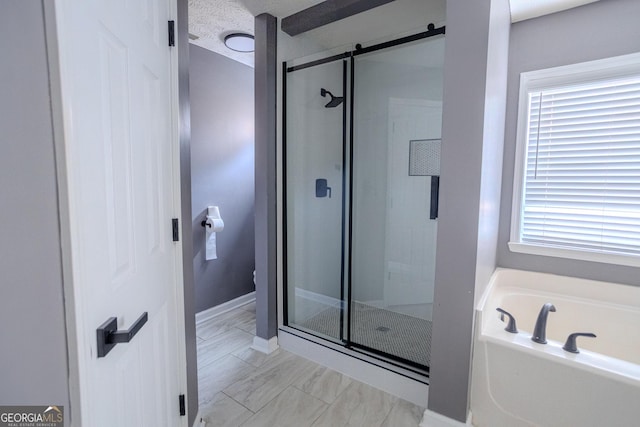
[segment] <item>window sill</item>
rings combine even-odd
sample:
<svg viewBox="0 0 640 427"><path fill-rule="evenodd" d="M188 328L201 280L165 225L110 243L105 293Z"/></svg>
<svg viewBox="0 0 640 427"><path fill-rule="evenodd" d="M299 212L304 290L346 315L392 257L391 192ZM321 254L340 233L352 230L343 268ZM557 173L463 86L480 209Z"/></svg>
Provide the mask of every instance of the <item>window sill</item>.
<svg viewBox="0 0 640 427"><path fill-rule="evenodd" d="M611 264L636 267L640 267L640 257L631 255L608 253L594 252L556 247L536 245L526 243L512 242L508 242L509 249L513 252L527 254L578 260Z"/></svg>

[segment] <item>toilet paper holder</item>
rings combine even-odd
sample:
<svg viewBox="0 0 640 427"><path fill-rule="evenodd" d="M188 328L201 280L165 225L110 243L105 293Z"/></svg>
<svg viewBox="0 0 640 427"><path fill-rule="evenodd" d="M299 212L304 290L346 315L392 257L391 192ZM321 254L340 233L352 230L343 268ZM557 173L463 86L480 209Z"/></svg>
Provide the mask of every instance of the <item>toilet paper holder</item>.
<svg viewBox="0 0 640 427"><path fill-rule="evenodd" d="M217 206L208 206L207 211L205 216L200 223L202 227L206 229L208 226L208 231L217 232L222 231L224 227L224 222L221 217L219 210Z"/></svg>

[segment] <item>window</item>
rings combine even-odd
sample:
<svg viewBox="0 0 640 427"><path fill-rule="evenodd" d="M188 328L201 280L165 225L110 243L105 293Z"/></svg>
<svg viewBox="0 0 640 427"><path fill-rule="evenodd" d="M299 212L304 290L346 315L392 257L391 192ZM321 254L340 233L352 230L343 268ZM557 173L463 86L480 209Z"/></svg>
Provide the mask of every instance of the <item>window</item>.
<svg viewBox="0 0 640 427"><path fill-rule="evenodd" d="M608 59L521 74L514 190L510 247L512 251L620 264L640 266L640 53Z"/></svg>

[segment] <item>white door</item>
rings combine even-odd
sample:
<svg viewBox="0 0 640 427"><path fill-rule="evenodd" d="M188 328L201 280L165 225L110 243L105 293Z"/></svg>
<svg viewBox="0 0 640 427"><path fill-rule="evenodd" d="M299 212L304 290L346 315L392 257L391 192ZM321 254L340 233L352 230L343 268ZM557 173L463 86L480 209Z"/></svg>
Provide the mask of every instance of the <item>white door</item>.
<svg viewBox="0 0 640 427"><path fill-rule="evenodd" d="M70 256L73 285L73 304L77 354L69 357L78 364L81 420L73 420L75 425L104 427L179 426L186 425L185 417L179 417L178 395L185 392L184 325L182 318L180 244L172 241L172 217L178 218L179 204L177 133L172 111L175 100L175 54L167 43L167 22L175 12L175 0L60 0L55 5L59 51L67 186L62 190L68 194L68 215L70 231ZM110 317L116 317L119 330L129 329L144 311L148 313L148 321L129 343L118 344L104 357L98 357L96 329Z"/></svg>
<svg viewBox="0 0 640 427"><path fill-rule="evenodd" d="M432 101L391 99L389 105L389 138L387 180L387 217L385 239L385 278L384 299L385 307L420 304L432 304L433 298L437 220L430 220L431 176L409 176L409 160L410 140L429 140L441 138L442 108L441 102Z"/></svg>

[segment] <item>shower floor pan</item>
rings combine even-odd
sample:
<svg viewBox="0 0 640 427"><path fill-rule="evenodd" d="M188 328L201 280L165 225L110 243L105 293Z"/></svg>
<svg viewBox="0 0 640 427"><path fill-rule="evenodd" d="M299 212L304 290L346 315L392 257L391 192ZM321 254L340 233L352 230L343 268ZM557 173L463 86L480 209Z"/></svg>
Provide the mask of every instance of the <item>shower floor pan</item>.
<svg viewBox="0 0 640 427"><path fill-rule="evenodd" d="M432 321L418 318L354 301L352 305L351 318L351 341L355 344L401 358L420 365L429 367L430 362L430 356ZM340 336L340 313L338 307L330 307L325 310L306 320L300 326L318 333L334 337Z"/></svg>

